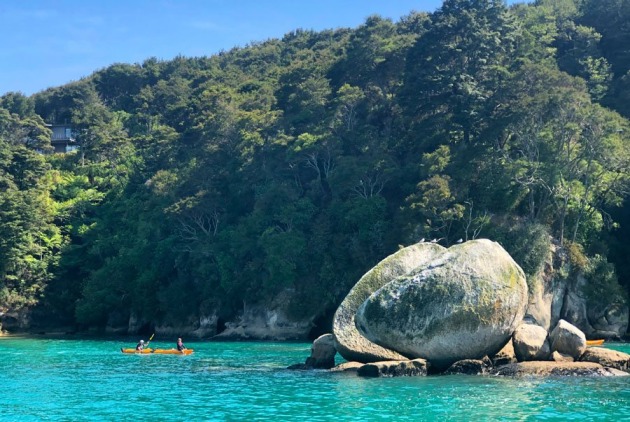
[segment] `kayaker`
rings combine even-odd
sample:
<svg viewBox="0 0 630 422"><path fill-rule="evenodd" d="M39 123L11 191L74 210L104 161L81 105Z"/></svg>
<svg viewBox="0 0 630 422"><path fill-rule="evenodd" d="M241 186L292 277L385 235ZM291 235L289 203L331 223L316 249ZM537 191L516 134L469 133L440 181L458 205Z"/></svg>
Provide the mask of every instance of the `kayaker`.
<svg viewBox="0 0 630 422"><path fill-rule="evenodd" d="M181 338L178 338L177 343L177 350L181 352L185 350L187 349L183 343Z"/></svg>
<svg viewBox="0 0 630 422"><path fill-rule="evenodd" d="M141 341L137 344L136 349L136 351L141 351L143 350L145 346L144 344L144 340L139 340Z"/></svg>

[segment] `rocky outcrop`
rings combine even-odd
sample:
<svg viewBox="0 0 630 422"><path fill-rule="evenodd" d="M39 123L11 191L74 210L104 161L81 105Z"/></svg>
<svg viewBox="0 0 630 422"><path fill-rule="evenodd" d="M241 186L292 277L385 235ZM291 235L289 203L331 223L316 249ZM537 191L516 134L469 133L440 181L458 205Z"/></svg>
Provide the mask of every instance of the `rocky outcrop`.
<svg viewBox="0 0 630 422"><path fill-rule="evenodd" d="M515 355L518 361L548 360L550 356L550 347L547 338L548 333L546 329L537 325L524 323L520 325L515 331L512 338Z"/></svg>
<svg viewBox="0 0 630 422"><path fill-rule="evenodd" d="M589 300L585 292L585 287L588 282L583 276L579 275L569 284L564 300L561 317L581 329L588 338L620 338L624 336L628 328L629 316L629 311L628 306L612 300L605 300L601 301Z"/></svg>
<svg viewBox="0 0 630 422"><path fill-rule="evenodd" d="M533 361L506 365L496 368L492 373L493 375L517 377L542 376L627 376L628 374L613 368L606 368L600 364L588 362L569 362Z"/></svg>
<svg viewBox="0 0 630 422"><path fill-rule="evenodd" d="M550 335L550 343L552 352L555 351L572 356L576 361L586 350L586 339L584 333L571 324L561 319Z"/></svg>
<svg viewBox="0 0 630 422"><path fill-rule="evenodd" d="M580 356L580 361L587 362L592 362L600 364L606 367L610 367L628 372L630 372L630 355L622 352L598 347L590 347Z"/></svg>
<svg viewBox="0 0 630 422"><path fill-rule="evenodd" d="M597 298L605 300L590 300L585 293L585 287L588 282L581 274L571 274L567 275L566 266L569 259L567 251L560 246L552 244L547 258L544 262L536 275L528 277L528 305L525 320L540 326L548 330L556 326L559 320L563 319L571 323L583 331L588 338L622 338L628 329L629 319L629 310L627 305L623 303L611 292L611 298Z"/></svg>
<svg viewBox="0 0 630 422"><path fill-rule="evenodd" d="M163 336L178 337L182 336L196 338L198 339L211 337L216 335L218 318L216 314L207 316L203 316L196 318L189 318L189 320L184 323L164 323L156 324L153 331L158 335Z"/></svg>
<svg viewBox="0 0 630 422"><path fill-rule="evenodd" d="M384 361L365 364L357 370L357 375L364 377L387 377L410 376L427 376L428 366L427 361L423 359L413 359L415 360L395 361Z"/></svg>
<svg viewBox="0 0 630 422"><path fill-rule="evenodd" d="M546 257L538 271L535 275L528 276L528 304L524 320L542 327L547 330L555 326L560 318L565 295L567 283L557 276L557 269L561 263L558 252L560 250L558 246L550 243L550 248Z"/></svg>
<svg viewBox="0 0 630 422"><path fill-rule="evenodd" d="M384 259L362 277L351 290L336 311L333 322L333 331L337 351L348 361L371 362L389 360L403 360L407 359L401 354L373 343L358 332L355 323L356 312L360 305L374 292L397 277L406 274L415 268L427 264L443 253L446 249L436 244L423 242L402 249Z"/></svg>
<svg viewBox="0 0 630 422"><path fill-rule="evenodd" d="M483 239L471 241L451 247L433 260L386 284L367 298L357 311L356 320L358 331L372 342L410 357L421 357L430 361L432 365L444 369L460 359L477 359L497 353L507 342L523 317L527 303L527 288L523 271L498 243Z"/></svg>
<svg viewBox="0 0 630 422"><path fill-rule="evenodd" d="M30 323L30 313L28 309L24 307L24 309L17 311L0 312L0 334L2 331L15 332L21 332L29 329Z"/></svg>

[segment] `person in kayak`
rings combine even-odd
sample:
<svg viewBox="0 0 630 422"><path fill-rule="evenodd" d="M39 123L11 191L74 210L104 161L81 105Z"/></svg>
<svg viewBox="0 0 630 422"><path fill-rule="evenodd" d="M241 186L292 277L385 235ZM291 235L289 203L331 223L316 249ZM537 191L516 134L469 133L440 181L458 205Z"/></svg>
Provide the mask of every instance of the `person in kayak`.
<svg viewBox="0 0 630 422"><path fill-rule="evenodd" d="M183 343L181 338L178 338L177 343L177 350L181 352L182 352L187 349Z"/></svg>
<svg viewBox="0 0 630 422"><path fill-rule="evenodd" d="M142 351L144 348L145 347L144 340L140 340L140 341L136 346L136 351Z"/></svg>

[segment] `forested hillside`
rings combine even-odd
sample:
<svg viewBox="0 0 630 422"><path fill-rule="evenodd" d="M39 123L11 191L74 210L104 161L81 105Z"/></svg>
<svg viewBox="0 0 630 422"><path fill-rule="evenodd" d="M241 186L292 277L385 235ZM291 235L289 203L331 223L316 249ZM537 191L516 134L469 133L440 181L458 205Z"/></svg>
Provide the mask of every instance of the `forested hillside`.
<svg viewBox="0 0 630 422"><path fill-rule="evenodd" d="M296 319L329 315L366 270L401 246L432 238L445 246L483 236L500 242L529 275L538 269L551 241L571 252L571 270L588 273L591 290L624 301L630 285L628 192L630 177L630 0L544 0L508 7L501 0L447 0L434 14L412 13L395 22L374 15L357 28L316 32L303 30L208 57L147 60L140 64L115 64L84 79L27 97L15 92L0 97L0 313L31 309L35 317L52 323L96 328L133 318L167 325L214 313L227 321L252 304L278 304ZM67 154L48 154L50 131L44 123L71 123L81 150Z"/></svg>

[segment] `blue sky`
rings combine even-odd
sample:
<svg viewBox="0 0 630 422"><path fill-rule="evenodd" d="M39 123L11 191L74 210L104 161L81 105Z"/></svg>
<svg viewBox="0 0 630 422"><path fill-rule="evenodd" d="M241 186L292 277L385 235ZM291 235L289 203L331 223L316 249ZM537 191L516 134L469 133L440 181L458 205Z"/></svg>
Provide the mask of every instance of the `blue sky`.
<svg viewBox="0 0 630 422"><path fill-rule="evenodd" d="M440 0L182 0L0 0L0 37L3 41L0 50L0 95L9 91L19 91L29 95L52 86L58 86L88 75L97 70L117 62L138 63L150 57L170 59L178 55L191 56L206 56L251 42L279 37L296 28L320 30L330 28L359 26L370 15L376 14L396 20L414 10L432 12L442 4Z"/></svg>

